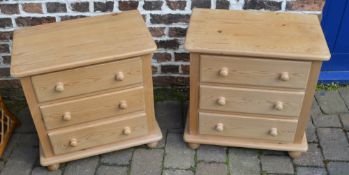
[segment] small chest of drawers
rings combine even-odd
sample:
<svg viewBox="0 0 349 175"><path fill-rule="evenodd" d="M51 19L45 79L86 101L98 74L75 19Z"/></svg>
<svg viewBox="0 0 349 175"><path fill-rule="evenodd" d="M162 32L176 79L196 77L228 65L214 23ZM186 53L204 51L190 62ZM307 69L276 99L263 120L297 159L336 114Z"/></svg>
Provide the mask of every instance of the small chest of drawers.
<svg viewBox="0 0 349 175"><path fill-rule="evenodd" d="M52 170L58 168L59 163L139 145L146 144L150 147L155 147L162 136L154 115L151 61L152 54L156 47L146 27L140 14L135 10L122 13L74 20L22 29L15 31L11 72L12 76L19 77L40 139L41 159L41 164Z"/></svg>
<svg viewBox="0 0 349 175"><path fill-rule="evenodd" d="M321 65L323 60L328 60L330 56L317 16L309 15L266 12L250 12L218 10L194 9L192 14L185 44L186 49L190 51L190 101L187 124L184 138L192 148L196 148L201 144L208 144L288 151L294 157L307 150L305 131L309 117L315 88Z"/></svg>

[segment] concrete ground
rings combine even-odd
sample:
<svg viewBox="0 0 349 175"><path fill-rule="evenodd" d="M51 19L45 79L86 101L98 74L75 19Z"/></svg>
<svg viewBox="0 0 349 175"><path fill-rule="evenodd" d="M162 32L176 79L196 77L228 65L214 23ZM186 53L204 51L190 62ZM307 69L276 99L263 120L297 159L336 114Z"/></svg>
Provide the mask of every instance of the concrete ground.
<svg viewBox="0 0 349 175"><path fill-rule="evenodd" d="M156 107L157 118L163 130L164 138L156 149L149 149L144 146L137 147L92 157L63 164L56 172L50 172L39 166L38 140L28 109L24 109L18 116L22 122L22 126L17 128L0 163L0 175L62 175L143 175L239 175L274 174L320 175L326 174L335 175L349 175L349 169L349 92L349 88L343 88L335 91L320 91L316 93L311 116L307 131L309 146L309 151L300 158L296 159L290 158L286 152L213 146L203 145L196 151L188 148L183 141L182 135L187 105L174 101L157 102Z"/></svg>

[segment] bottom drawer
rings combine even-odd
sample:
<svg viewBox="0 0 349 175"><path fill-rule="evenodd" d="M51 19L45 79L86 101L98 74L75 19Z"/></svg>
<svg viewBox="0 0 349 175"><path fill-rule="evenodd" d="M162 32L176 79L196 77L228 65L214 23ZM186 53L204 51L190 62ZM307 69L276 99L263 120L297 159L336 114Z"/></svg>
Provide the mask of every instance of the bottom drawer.
<svg viewBox="0 0 349 175"><path fill-rule="evenodd" d="M234 115L213 114L205 113L199 113L199 133L206 135L213 135L226 136L251 139L266 140L283 142L293 142L297 126L297 120L272 119L268 119L257 117L250 117Z"/></svg>
<svg viewBox="0 0 349 175"><path fill-rule="evenodd" d="M92 147L110 143L119 141L139 136L146 135L148 130L146 117L144 113L137 113L139 114L127 115L121 118L119 117L110 120L106 120L67 128L60 130L49 132L48 135L52 145L54 153L58 154L81 150Z"/></svg>

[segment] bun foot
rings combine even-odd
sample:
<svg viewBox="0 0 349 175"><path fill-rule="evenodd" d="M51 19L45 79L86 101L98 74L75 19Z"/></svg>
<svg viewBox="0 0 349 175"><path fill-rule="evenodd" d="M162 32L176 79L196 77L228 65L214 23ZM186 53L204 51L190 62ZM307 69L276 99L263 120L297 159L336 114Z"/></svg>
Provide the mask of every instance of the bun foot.
<svg viewBox="0 0 349 175"><path fill-rule="evenodd" d="M149 143L146 145L150 148L156 148L158 146L159 142L158 141L156 142Z"/></svg>
<svg viewBox="0 0 349 175"><path fill-rule="evenodd" d="M290 157L295 158L293 159L301 157L303 153L304 152L294 151L289 151L288 153Z"/></svg>
<svg viewBox="0 0 349 175"><path fill-rule="evenodd" d="M194 150L199 148L200 146L200 144L194 143L188 143L188 145L191 149L195 149Z"/></svg>
<svg viewBox="0 0 349 175"><path fill-rule="evenodd" d="M50 171L54 171L58 169L59 169L60 165L61 164L53 164L48 166L47 165L47 169Z"/></svg>

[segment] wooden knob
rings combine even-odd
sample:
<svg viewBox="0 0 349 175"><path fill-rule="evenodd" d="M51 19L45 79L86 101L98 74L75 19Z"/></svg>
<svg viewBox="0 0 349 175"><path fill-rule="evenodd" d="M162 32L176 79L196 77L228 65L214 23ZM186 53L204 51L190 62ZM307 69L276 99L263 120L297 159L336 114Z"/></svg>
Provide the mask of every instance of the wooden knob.
<svg viewBox="0 0 349 175"><path fill-rule="evenodd" d="M223 123L218 123L218 125L217 123L215 127L216 131L221 132L224 130L224 126Z"/></svg>
<svg viewBox="0 0 349 175"><path fill-rule="evenodd" d="M132 132L130 127L125 127L123 130L123 134L126 135L130 135L131 133Z"/></svg>
<svg viewBox="0 0 349 175"><path fill-rule="evenodd" d="M66 121L70 121L72 117L71 118L71 113L69 112L65 112L63 115L63 120Z"/></svg>
<svg viewBox="0 0 349 175"><path fill-rule="evenodd" d="M117 81L121 81L124 80L125 76L124 78L124 73L120 71L121 72L118 72L115 77L115 78Z"/></svg>
<svg viewBox="0 0 349 175"><path fill-rule="evenodd" d="M276 136L278 135L278 131L277 128L271 128L269 133L270 135L275 137Z"/></svg>
<svg viewBox="0 0 349 175"><path fill-rule="evenodd" d="M69 140L71 141L69 143L71 147L75 147L79 144L78 143L77 139L73 138Z"/></svg>
<svg viewBox="0 0 349 175"><path fill-rule="evenodd" d="M224 77L228 76L229 72L228 68L226 67L224 67L220 69L219 74L220 76Z"/></svg>
<svg viewBox="0 0 349 175"><path fill-rule="evenodd" d="M217 99L217 103L222 106L224 106L226 103L226 98L222 96L223 97L220 97Z"/></svg>
<svg viewBox="0 0 349 175"><path fill-rule="evenodd" d="M286 81L290 80L289 73L287 72L283 72L280 74L280 78L282 81Z"/></svg>
<svg viewBox="0 0 349 175"><path fill-rule="evenodd" d="M59 82L57 83L56 83L55 87L55 91L58 92L63 92L64 90L64 83L60 82Z"/></svg>
<svg viewBox="0 0 349 175"><path fill-rule="evenodd" d="M120 100L119 107L121 109L126 109L128 106L127 101L123 100L121 102Z"/></svg>
<svg viewBox="0 0 349 175"><path fill-rule="evenodd" d="M284 107L283 102L279 101L278 100L275 104L274 109L275 107L275 109L280 111L284 109Z"/></svg>

